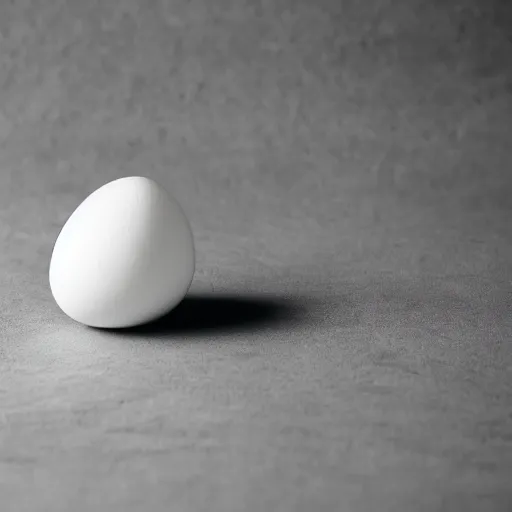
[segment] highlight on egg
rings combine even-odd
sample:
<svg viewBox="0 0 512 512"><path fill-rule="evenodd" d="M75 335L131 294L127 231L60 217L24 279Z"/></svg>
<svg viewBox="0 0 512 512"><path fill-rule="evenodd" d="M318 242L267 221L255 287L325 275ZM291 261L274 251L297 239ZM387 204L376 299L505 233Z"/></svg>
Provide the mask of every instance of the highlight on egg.
<svg viewBox="0 0 512 512"><path fill-rule="evenodd" d="M134 176L115 180L99 188L86 198L69 217L56 240L49 267L49 281L52 294L60 309L73 320L92 327L103 328L127 328L151 322L171 311L185 296L192 282L195 269L195 251L193 234L188 220L180 204L154 181L144 177Z"/></svg>

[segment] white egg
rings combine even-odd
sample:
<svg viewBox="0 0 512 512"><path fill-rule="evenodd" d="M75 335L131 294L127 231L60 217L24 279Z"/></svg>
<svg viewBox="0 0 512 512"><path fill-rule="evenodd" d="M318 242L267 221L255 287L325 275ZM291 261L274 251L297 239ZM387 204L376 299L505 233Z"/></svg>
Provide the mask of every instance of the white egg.
<svg viewBox="0 0 512 512"><path fill-rule="evenodd" d="M50 287L55 300L64 313L78 322L92 327L107 328L123 328L139 325L157 319L171 310L183 299L191 284L195 268L194 240L190 225L180 205L160 186L152 180L142 177L127 177L110 182L95 191L82 202L66 222L55 243L49 269Z"/></svg>

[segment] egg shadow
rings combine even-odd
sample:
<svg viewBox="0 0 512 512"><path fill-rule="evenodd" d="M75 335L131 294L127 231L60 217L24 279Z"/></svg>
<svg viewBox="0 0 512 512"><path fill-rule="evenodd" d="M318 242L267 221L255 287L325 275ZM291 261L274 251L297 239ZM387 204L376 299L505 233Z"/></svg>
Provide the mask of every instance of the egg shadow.
<svg viewBox="0 0 512 512"><path fill-rule="evenodd" d="M304 302L296 299L282 298L271 296L250 296L215 294L193 294L185 297L182 302L166 315L152 322L134 327L119 329L107 329L108 332L132 337L141 336L189 336L194 337L218 335L239 332L252 332L264 329L290 328L303 322L306 315L306 306Z"/></svg>

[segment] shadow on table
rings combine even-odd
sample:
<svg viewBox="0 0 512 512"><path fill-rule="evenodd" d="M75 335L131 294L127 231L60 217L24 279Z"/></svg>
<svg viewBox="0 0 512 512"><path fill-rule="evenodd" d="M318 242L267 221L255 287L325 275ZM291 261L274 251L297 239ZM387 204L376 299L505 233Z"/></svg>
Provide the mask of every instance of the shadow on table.
<svg viewBox="0 0 512 512"><path fill-rule="evenodd" d="M306 313L306 308L304 303L295 299L283 298L278 298L270 296L246 296L234 295L207 294L203 295L188 295L180 304L164 317L150 323L135 327L124 329L108 329L109 332L130 336L175 335L185 335L198 336L204 334L210 335L234 332L246 332L255 331L262 328L286 328L302 323Z"/></svg>

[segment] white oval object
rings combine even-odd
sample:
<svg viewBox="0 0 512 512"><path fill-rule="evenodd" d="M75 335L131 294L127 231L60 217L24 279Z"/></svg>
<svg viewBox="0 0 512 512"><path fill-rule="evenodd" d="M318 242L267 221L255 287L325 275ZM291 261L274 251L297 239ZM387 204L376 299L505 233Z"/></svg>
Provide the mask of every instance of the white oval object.
<svg viewBox="0 0 512 512"><path fill-rule="evenodd" d="M62 229L55 243L49 269L50 287L55 300L64 313L76 321L92 327L107 328L126 328L150 322L169 312L183 299L191 284L195 268L194 240L190 225L181 207L165 190L152 180L142 177L127 177L110 182L98 189L85 199L72 214Z"/></svg>

